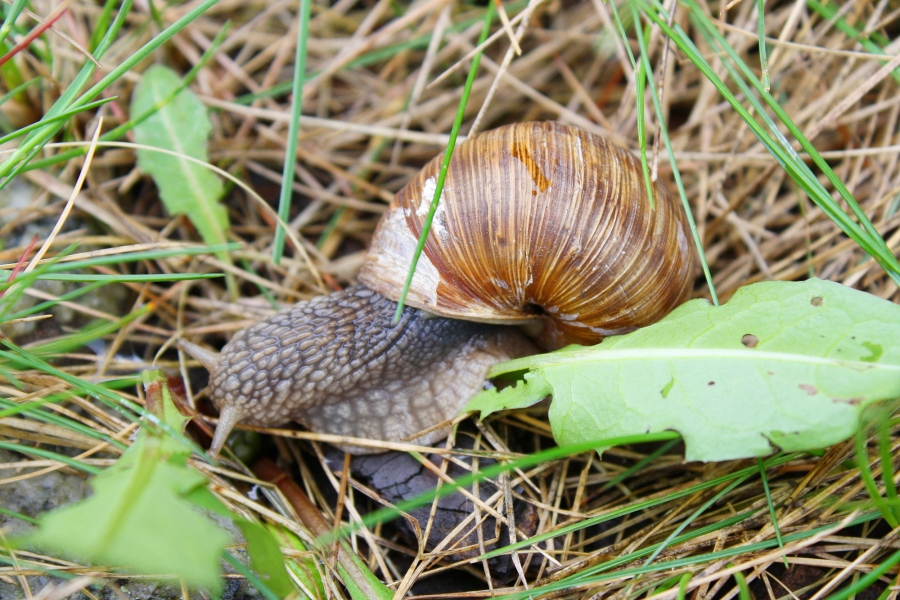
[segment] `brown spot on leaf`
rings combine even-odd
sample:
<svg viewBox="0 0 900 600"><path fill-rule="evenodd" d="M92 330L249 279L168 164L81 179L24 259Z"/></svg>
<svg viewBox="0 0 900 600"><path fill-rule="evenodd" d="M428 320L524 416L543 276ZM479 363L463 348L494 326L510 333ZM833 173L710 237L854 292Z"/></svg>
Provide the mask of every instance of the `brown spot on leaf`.
<svg viewBox="0 0 900 600"><path fill-rule="evenodd" d="M815 386L808 384L799 384L799 388L805 392L810 396L816 395L819 391Z"/></svg>
<svg viewBox="0 0 900 600"><path fill-rule="evenodd" d="M528 171L532 179L541 192L545 192L552 183L545 176L532 156L527 144L517 141L513 143L512 154L521 161Z"/></svg>
<svg viewBox="0 0 900 600"><path fill-rule="evenodd" d="M715 384L715 382L713 381L709 381L707 385L710 386L714 386Z"/></svg>
<svg viewBox="0 0 900 600"><path fill-rule="evenodd" d="M755 335L749 333L744 335L741 339L743 345L748 348L753 348L757 346L759 341Z"/></svg>
<svg viewBox="0 0 900 600"><path fill-rule="evenodd" d="M860 404L863 398L855 397L853 398L832 398L833 403L843 403L855 406Z"/></svg>
<svg viewBox="0 0 900 600"><path fill-rule="evenodd" d="M810 304L815 307L819 307L823 305L823 298L819 296L815 296L811 299Z"/></svg>

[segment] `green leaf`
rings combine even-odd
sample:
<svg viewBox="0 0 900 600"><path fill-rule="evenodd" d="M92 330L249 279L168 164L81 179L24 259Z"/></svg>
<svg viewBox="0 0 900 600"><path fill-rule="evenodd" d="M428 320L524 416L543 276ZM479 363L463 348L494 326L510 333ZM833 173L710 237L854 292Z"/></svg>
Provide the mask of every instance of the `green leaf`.
<svg viewBox="0 0 900 600"><path fill-rule="evenodd" d="M149 435L143 429L137 440L116 464L95 477L92 482L93 496L79 503L42 515L37 531L16 540L16 545L34 547L76 560L124 568L130 572L167 577L175 576L183 578L193 586L199 586L216 593L221 589L219 557L231 538L185 500L187 494L206 483L206 479L197 473L163 459L162 438Z"/></svg>
<svg viewBox="0 0 900 600"><path fill-rule="evenodd" d="M189 419L180 412L176 406L165 376L159 370L146 370L141 373L141 377L146 393L146 409L162 423L175 432L183 432ZM191 449L179 440L167 435L145 433L145 428L141 428L141 434L151 435L158 440L161 458L179 465L184 465L191 453ZM119 462L126 457L123 455Z"/></svg>
<svg viewBox="0 0 900 600"><path fill-rule="evenodd" d="M725 306L714 307L704 300L689 301L658 323L627 335L611 337L591 348L573 346L557 352L511 361L492 369L491 376L529 369L524 382L511 389L482 391L465 409L485 414L505 408L527 406L541 400L550 389L554 397L548 414L554 436L560 445L596 441L638 433L677 430L685 440L687 460L719 460L766 455L775 445L787 451L818 449L848 438L857 429L861 410L871 402L900 397L900 306L832 282L815 279L801 283L765 282L741 288Z"/></svg>
<svg viewBox="0 0 900 600"><path fill-rule="evenodd" d="M317 567L318 561L310 555L306 557L295 557L287 562L287 565L300 585L306 592L308 597L317 598L325 598L326 594L321 575ZM303 552L311 551L304 542L294 533L279 525L268 524L267 529L273 537L280 541L282 546Z"/></svg>
<svg viewBox="0 0 900 600"><path fill-rule="evenodd" d="M165 67L157 65L149 68L136 86L131 105L131 115L141 115L156 109L154 113L134 128L136 143L165 149L203 161L208 161L207 140L212 127L206 108L189 89L178 90L181 82L176 73ZM168 154L146 150L137 150L138 165L153 177L167 210L172 214L186 214L206 242L212 244L225 243L229 223L226 209L218 202L223 193L223 183L210 170L196 163Z"/></svg>
<svg viewBox="0 0 900 600"><path fill-rule="evenodd" d="M349 557L363 577L367 588L363 588L347 571L343 566L338 565L338 571L345 586L352 600L391 600L394 596L393 590L389 588L369 569L367 564L347 545L345 541L339 541L344 544Z"/></svg>
<svg viewBox="0 0 900 600"><path fill-rule="evenodd" d="M278 545L265 527L257 523L245 519L235 518L234 523L241 531L246 541L247 552L251 560L251 567L260 575L264 582L270 589L281 597L288 597L295 589L287 572L282 554Z"/></svg>
<svg viewBox="0 0 900 600"><path fill-rule="evenodd" d="M18 547L33 547L88 563L110 565L134 573L179 578L217 594L221 589L220 559L231 541L230 536L202 514L200 508L233 520L245 536L252 567L261 575L266 586L281 597L288 597L294 590L276 542L263 526L238 517L206 488L208 479L185 465L192 450L180 440L163 430L162 424L175 433L182 431L188 419L177 410L164 376L157 371L142 373L148 411L151 415L141 429L135 442L113 466L97 475L91 483L95 493L90 499L41 516L37 530L12 542Z"/></svg>
<svg viewBox="0 0 900 600"><path fill-rule="evenodd" d="M232 520L235 526L241 530L246 542L246 550L250 560L250 567L259 574L265 585L281 597L286 597L295 590L287 572L282 554L274 536L270 535L269 530L262 525L238 516L229 509L206 487L194 489L188 497L189 501L198 507Z"/></svg>

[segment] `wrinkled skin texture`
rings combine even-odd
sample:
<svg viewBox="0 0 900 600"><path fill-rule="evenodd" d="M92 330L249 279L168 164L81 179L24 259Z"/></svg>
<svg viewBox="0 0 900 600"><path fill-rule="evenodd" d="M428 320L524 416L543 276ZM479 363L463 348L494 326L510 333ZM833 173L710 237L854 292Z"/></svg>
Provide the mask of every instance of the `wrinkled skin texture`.
<svg viewBox="0 0 900 600"><path fill-rule="evenodd" d="M516 329L434 317L416 309L406 308L397 326L391 326L396 304L360 285L347 290L297 304L241 331L225 346L211 377L211 397L218 409L229 406L237 409L239 420L250 424L272 426L294 420L319 433L390 441L407 440L421 431L454 418L469 399L483 387L488 369L494 364L534 352L534 346ZM446 426L414 439L417 443L428 444L446 437ZM345 444L341 447L360 454L373 451Z"/></svg>

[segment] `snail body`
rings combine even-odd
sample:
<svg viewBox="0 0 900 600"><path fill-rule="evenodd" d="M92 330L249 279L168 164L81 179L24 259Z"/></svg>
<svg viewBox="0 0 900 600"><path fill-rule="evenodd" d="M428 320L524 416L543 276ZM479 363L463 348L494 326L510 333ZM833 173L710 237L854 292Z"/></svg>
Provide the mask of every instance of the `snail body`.
<svg viewBox="0 0 900 600"><path fill-rule="evenodd" d="M314 431L343 436L385 440L401 440L453 417L444 407L458 402L457 389L481 390L487 371L493 364L533 353L535 348L517 329L452 319L431 318L412 307L405 308L397 325L392 324L397 304L362 286L353 287L297 304L241 331L225 346L211 375L210 386L213 400L221 412L236 411L244 423L263 426L298 421ZM426 445L446 436L446 429L437 429L415 439ZM355 453L366 453L372 450L344 445ZM219 449L219 426L212 449Z"/></svg>
<svg viewBox="0 0 900 600"><path fill-rule="evenodd" d="M452 418L481 387L491 364L535 352L535 346L516 328L483 324L524 324L541 348L552 349L571 343L588 344L653 323L688 298L693 280L694 257L683 212L662 185L654 185L654 199L648 197L639 162L626 150L576 128L551 122L513 124L471 137L452 156L440 202L398 325L390 325L433 194L441 157L436 157L397 194L377 229L359 279L362 285L294 306L240 332L225 346L212 372L209 392L221 415L212 450L217 452L235 421L271 426L295 419L317 432L385 440L413 439L429 444L446 435L446 428L415 437L418 432Z"/></svg>

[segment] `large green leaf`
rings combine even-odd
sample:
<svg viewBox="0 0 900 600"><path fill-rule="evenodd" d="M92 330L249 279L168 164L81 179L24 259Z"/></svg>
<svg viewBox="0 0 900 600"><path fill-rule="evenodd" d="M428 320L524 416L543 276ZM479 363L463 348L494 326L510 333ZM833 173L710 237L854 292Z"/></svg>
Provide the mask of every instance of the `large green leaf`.
<svg viewBox="0 0 900 600"><path fill-rule="evenodd" d="M133 129L137 143L165 149L203 161L208 161L207 140L212 127L206 108L189 89L178 90L182 83L175 72L165 67L157 65L149 68L142 76L135 89L131 104L131 117L135 118L152 111L156 111ZM137 150L138 165L154 179L166 208L172 214L186 214L206 242L213 245L225 242L229 223L226 209L218 202L223 193L222 181L208 169L196 163L168 154L147 150Z"/></svg>
<svg viewBox="0 0 900 600"><path fill-rule="evenodd" d="M481 392L465 409L486 415L496 410L528 406L552 393L549 418L554 436L561 445L585 442L641 433L674 429L684 437L688 460L720 460L769 454L776 446L789 451L821 448L849 437L857 429L861 411L870 402L900 397L900 306L838 284L815 279L801 283L765 282L741 288L725 306L714 307L704 300L689 301L658 323L627 335L608 338L594 348L570 347L557 352L507 362L493 369L492 375L527 370L524 381L511 388Z"/></svg>

